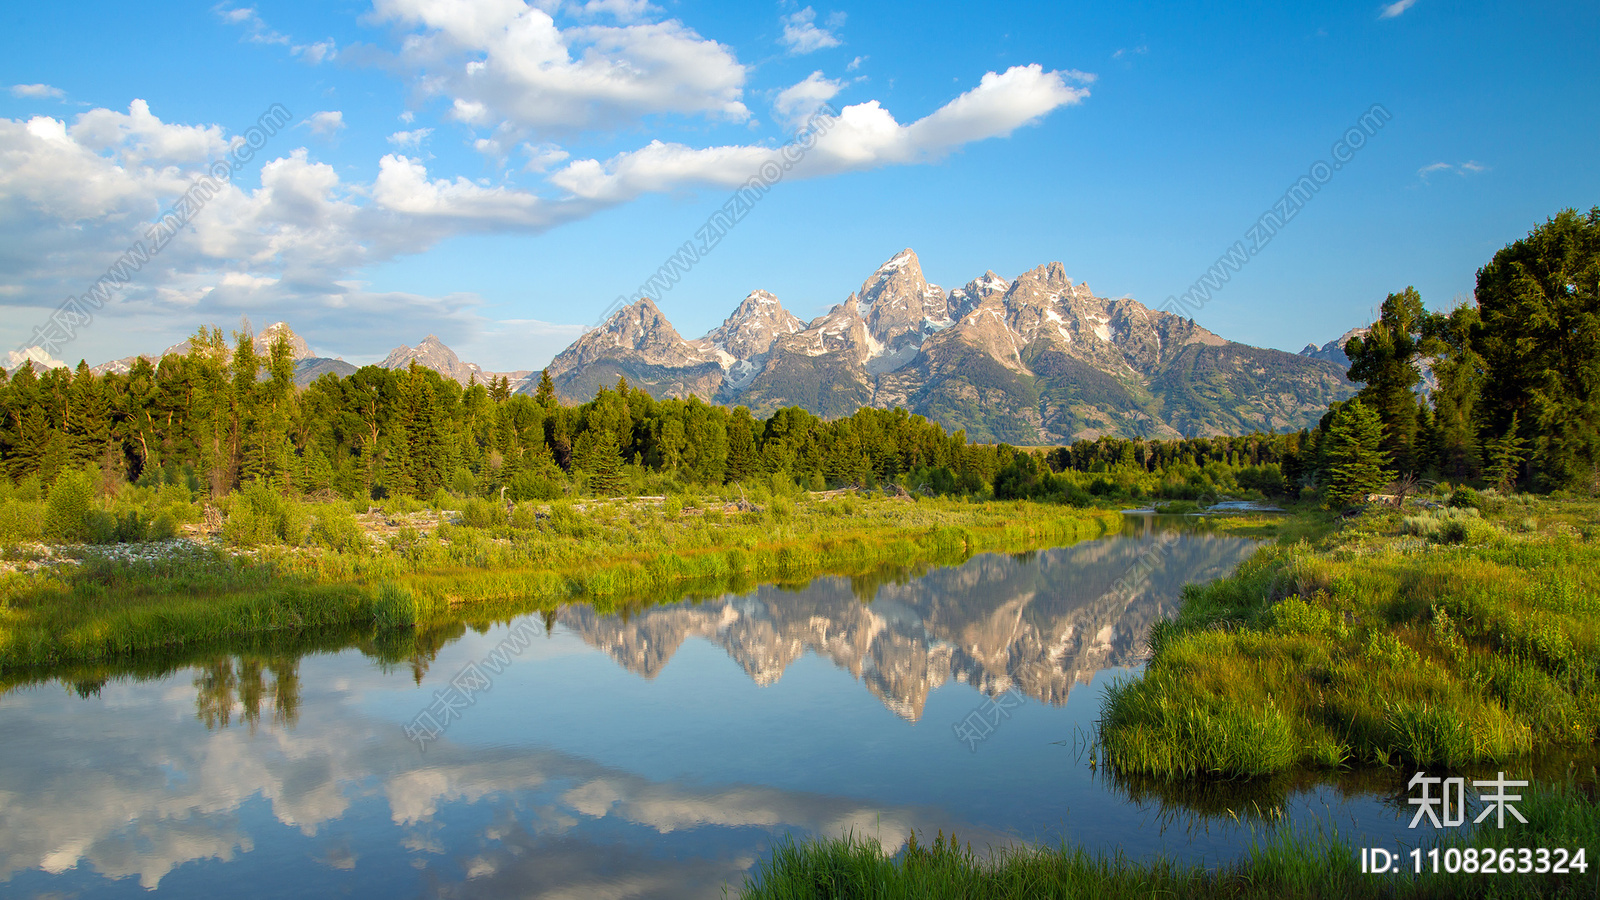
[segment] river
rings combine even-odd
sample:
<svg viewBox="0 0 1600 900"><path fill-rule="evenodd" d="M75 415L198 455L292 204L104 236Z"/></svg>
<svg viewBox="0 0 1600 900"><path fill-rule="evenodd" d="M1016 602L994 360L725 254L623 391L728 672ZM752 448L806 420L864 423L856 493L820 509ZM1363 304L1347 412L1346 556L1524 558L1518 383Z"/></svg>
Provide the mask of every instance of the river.
<svg viewBox="0 0 1600 900"><path fill-rule="evenodd" d="M169 664L39 679L0 696L0 894L19 897L307 897L719 897L747 874L782 836L868 834L895 848L911 830L953 833L979 850L1023 841L1219 863L1235 858L1269 819L1391 845L1406 834L1399 782L1238 785L1191 797L1119 781L1090 765L1087 748L1105 684L1136 672L1150 623L1175 613L1183 585L1227 575L1255 544L1184 521L1132 517L1121 535L1021 555L985 554L954 566L852 579L835 577L600 616L584 605L430 635L397 651L368 639L311 651L258 648Z"/></svg>

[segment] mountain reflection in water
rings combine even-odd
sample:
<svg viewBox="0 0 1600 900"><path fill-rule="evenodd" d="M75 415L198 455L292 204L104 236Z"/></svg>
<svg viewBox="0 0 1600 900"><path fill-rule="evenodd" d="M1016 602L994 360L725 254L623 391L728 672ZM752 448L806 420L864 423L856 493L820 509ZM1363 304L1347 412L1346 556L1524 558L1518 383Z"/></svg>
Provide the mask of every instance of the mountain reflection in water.
<svg viewBox="0 0 1600 900"><path fill-rule="evenodd" d="M1180 539L1135 520L1136 532L1124 540L1087 542L1070 547L1012 555L985 554L960 565L875 585L876 591L860 591L859 579L823 578L797 590L767 585L748 595L646 609L627 617L602 615L583 605L563 608L556 620L629 670L648 679L657 676L688 637L700 637L724 649L758 685L774 684L808 650L849 672L891 710L911 723L920 720L929 692L951 679L971 684L990 697L1014 688L1032 699L1060 706L1074 685L1087 684L1096 671L1138 664L1152 622L1175 614L1184 582L1205 582L1230 572L1254 543L1235 537L1197 532Z"/></svg>
<svg viewBox="0 0 1600 900"><path fill-rule="evenodd" d="M266 643L135 665L59 673L0 695L7 764L0 768L0 895L121 896L159 890L190 895L515 896L719 896L785 835L869 834L894 848L914 829L955 833L979 850L1020 840L1071 840L1132 853L1233 854L1242 840L1236 829L1172 840L1140 805L1146 799L1075 764L1068 741L1098 714L1098 690L1072 692L1138 662L1150 623L1175 611L1184 583L1222 576L1250 552L1253 542L1189 528L1178 531L1136 519L1122 535L1029 554L978 556L959 566L841 578L600 615L582 604L532 614L532 640L438 742L421 753L401 729L463 670L523 623L461 624L417 632L318 636L300 649ZM982 701L1014 689L1027 698L979 748L961 743L951 726Z"/></svg>

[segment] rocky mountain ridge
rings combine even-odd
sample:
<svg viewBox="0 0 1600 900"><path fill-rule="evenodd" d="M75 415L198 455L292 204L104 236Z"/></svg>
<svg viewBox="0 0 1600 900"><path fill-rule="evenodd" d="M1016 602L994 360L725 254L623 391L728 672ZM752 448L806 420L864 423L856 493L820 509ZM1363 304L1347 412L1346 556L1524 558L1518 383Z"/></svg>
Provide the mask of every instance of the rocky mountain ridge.
<svg viewBox="0 0 1600 900"><path fill-rule="evenodd" d="M1151 623L1175 615L1185 582L1203 583L1231 571L1254 548L1253 542L1229 536L1146 533L1131 540L1093 542L1021 556L984 554L956 567L941 567L910 581L879 583L869 578L820 578L802 589L765 586L745 595L646 608L628 616L602 615L582 603L561 608L556 621L633 673L653 680L689 638L699 638L722 648L757 685L772 685L808 651L849 673L893 713L913 723L921 719L930 693L949 681L965 682L989 697L1013 690L1042 703L1061 706L1074 688L1106 668L1140 663ZM1138 584L1122 590L1119 579L1142 558L1160 560Z"/></svg>
<svg viewBox="0 0 1600 900"><path fill-rule="evenodd" d="M1042 445L1105 435L1169 437L1305 427L1315 423L1329 402L1355 393L1341 366L1324 359L1255 348L1226 340L1185 318L1151 309L1131 299L1097 297L1086 283L1073 283L1060 262L1039 266L1009 281L991 271L952 292L926 281L916 252L906 248L879 267L844 302L804 324L767 291L752 291L722 325L697 340L684 339L648 297L624 308L558 355L548 368L559 397L581 401L623 377L657 397L693 395L708 402L745 405L760 416L782 406L799 406L825 417L846 416L862 406L904 407L978 440ZM532 393L539 379L532 375L516 389Z"/></svg>

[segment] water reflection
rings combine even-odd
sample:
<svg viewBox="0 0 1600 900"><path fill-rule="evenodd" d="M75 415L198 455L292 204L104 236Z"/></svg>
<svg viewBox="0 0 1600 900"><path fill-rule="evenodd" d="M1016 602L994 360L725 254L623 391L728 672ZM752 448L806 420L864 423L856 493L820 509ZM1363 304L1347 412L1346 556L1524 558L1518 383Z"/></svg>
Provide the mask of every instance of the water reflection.
<svg viewBox="0 0 1600 900"><path fill-rule="evenodd" d="M547 639L530 645L446 739L421 754L401 728L453 674L501 638L503 625L458 623L418 632L353 633L198 651L191 657L57 673L58 684L15 685L0 700L7 765L0 769L0 882L6 895L127 893L135 885L184 893L494 896L719 896L784 834L867 833L894 847L913 829L955 831L981 849L1056 828L1137 848L1142 805L1160 789L1100 783L1056 743L1095 714L1094 698L1073 692L1113 667L1137 664L1150 623L1176 610L1182 583L1225 575L1252 547L1246 540L1196 531L1162 547L1158 566L1145 566L1159 531L1138 522L1120 537L1028 554L979 556L960 566L883 572L601 615L581 604L540 613ZM953 738L948 726L982 695L1014 689L1034 701L976 754Z"/></svg>
<svg viewBox="0 0 1600 900"><path fill-rule="evenodd" d="M992 697L1013 688L1040 702L1061 706L1074 686L1084 684L1099 670L1139 663L1150 624L1175 613L1184 582L1211 580L1233 569L1254 543L1225 535L1193 533L1176 542L1143 522L1127 538L1015 555L985 554L957 567L943 567L912 577L822 578L800 590L768 585L744 596L646 609L627 617L602 615L585 606L566 607L556 619L631 672L655 679L686 639L696 636L723 648L758 685L774 684L794 661L811 651L849 672L891 710L911 723L920 720L928 693L949 680L969 683ZM1164 562L1130 584L1125 576L1151 557L1156 547Z"/></svg>
<svg viewBox="0 0 1600 900"><path fill-rule="evenodd" d="M299 691L298 659L281 657L264 659L250 656L239 658L236 668L234 658L222 657L200 665L193 680L196 691L196 716L208 729L227 728L236 714L254 732L260 720L263 701L271 703L273 725L287 728L294 725L298 717Z"/></svg>

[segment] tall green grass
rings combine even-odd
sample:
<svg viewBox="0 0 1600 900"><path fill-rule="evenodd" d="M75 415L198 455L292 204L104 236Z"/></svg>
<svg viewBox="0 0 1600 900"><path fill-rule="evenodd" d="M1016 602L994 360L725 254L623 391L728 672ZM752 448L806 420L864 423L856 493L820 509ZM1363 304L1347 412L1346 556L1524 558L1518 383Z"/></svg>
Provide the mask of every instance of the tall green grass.
<svg viewBox="0 0 1600 900"><path fill-rule="evenodd" d="M1167 778L1256 776L1300 766L1333 767L1368 764L1452 767L1505 760L1548 747L1592 745L1600 736L1600 546L1562 522L1596 520L1597 504L1493 498L1479 500L1486 510L1447 507L1417 515L1380 511L1315 539L1262 550L1230 578L1187 589L1179 617L1152 633L1152 659L1142 676L1110 687L1099 729L1099 749L1111 766ZM1462 541L1438 523L1473 523Z"/></svg>
<svg viewBox="0 0 1600 900"><path fill-rule="evenodd" d="M576 600L622 605L734 590L769 581L801 581L823 574L860 575L930 563L955 563L984 550L1048 546L1101 535L1120 524L1118 514L1009 502L975 504L948 500L899 501L880 497L776 503L760 510L723 512L724 498L696 498L695 515L649 503L522 504L511 511L481 503L450 515L413 504L383 511L391 533L377 543L370 541L344 503L303 504L260 490L234 496L223 538L243 550L197 548L155 561L118 561L90 548L81 551L84 564L41 573L0 575L0 669L80 662L265 632L351 627L408 628L452 622L467 614L511 616Z"/></svg>
<svg viewBox="0 0 1600 900"><path fill-rule="evenodd" d="M855 834L798 842L786 836L747 878L739 895L747 900L798 900L816 898L871 898L875 900L965 898L1103 898L1226 898L1230 900L1442 898L1519 900L1523 898L1588 898L1600 895L1600 865L1592 861L1587 872L1562 875L1368 874L1360 872L1360 850L1333 827L1308 830L1279 824L1259 830L1239 859L1212 866L1180 863L1166 858L1138 862L1121 853L1102 855L1063 845L1054 848L1006 847L981 858L970 846L938 833L931 845L919 845L916 834L892 855L874 838ZM1600 808L1572 782L1551 788L1535 788L1521 804L1529 824L1512 823L1507 829L1454 833L1436 847L1587 847L1591 856L1600 849Z"/></svg>

